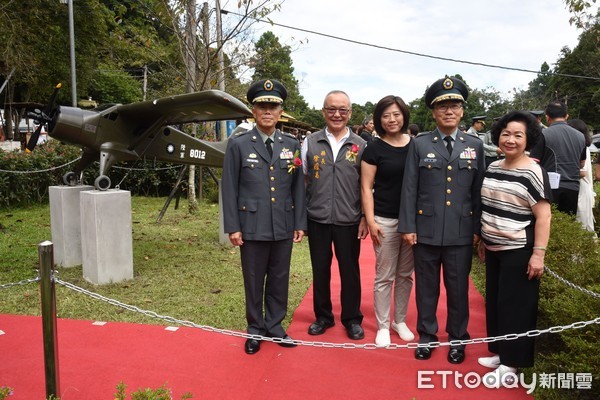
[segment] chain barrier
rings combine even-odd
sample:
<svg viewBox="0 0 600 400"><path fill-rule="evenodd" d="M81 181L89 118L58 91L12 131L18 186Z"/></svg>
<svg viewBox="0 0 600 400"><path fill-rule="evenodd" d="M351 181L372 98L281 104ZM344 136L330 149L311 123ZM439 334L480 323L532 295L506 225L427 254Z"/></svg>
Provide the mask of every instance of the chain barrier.
<svg viewBox="0 0 600 400"><path fill-rule="evenodd" d="M131 311L137 312L153 318L161 319L168 322L180 325L247 339L254 339L264 341L270 341L276 343L290 343L315 347L331 348L372 349L378 348L374 343L359 344L355 343L337 343L297 340L284 340L280 338L265 337L260 335L250 334L212 327L205 325L200 325L190 321L182 320L169 316L161 315L153 311L145 310L133 305L126 304L90 291L59 279L55 277L55 282L71 290L125 309ZM580 321L564 326L556 326L541 330L531 330L523 333L515 334L509 334L501 336L471 339L465 340L454 340L446 342L415 343L399 344L393 343L386 348L392 350L404 348L412 349L426 347L432 348L448 346L452 346L487 343L505 340L515 340L522 337L534 337L549 333L556 333L571 329L580 329L589 325L596 324L600 324L600 316L594 319L587 321Z"/></svg>
<svg viewBox="0 0 600 400"><path fill-rule="evenodd" d="M111 168L115 169L119 169L135 171L143 171L147 170L160 171L174 169L180 168L182 166L178 165L173 166L158 168L138 168L130 167L114 166Z"/></svg>
<svg viewBox="0 0 600 400"><path fill-rule="evenodd" d="M28 174L32 174L50 172L63 168L80 160L82 158L78 156L78 158L56 167L51 167L47 169L42 170L22 171L8 170L0 169L1 173ZM138 168L128 167L114 166L111 168L117 169L121 169L133 171L143 171L147 170L160 171L180 168L180 165L176 165L174 166L158 168Z"/></svg>
<svg viewBox="0 0 600 400"><path fill-rule="evenodd" d="M544 266L545 270L547 270L550 275L551 275L563 283L570 287L580 291L595 298L600 298L600 294L594 292L588 289L583 288L575 284L560 276L555 272L551 270L548 266Z"/></svg>
<svg viewBox="0 0 600 400"><path fill-rule="evenodd" d="M214 332L235 337L280 343L301 345L326 348L364 349L371 350L378 348L374 343L338 343L298 340L285 340L281 338L251 334L199 324L186 320L182 320L169 316L159 314L151 310L147 310L112 299L62 280L57 277L59 272L55 271L53 279L56 283L76 292L121 308L174 324L203 330L209 332ZM516 333L499 336L440 342L418 343L414 342L403 344L391 343L386 349L393 350L402 349L431 348L464 345L488 343L505 340L514 340L524 337L534 337L549 333L557 333L572 329L580 329L590 325L600 325L600 317L591 320L575 322L565 326L555 326L541 330L537 329L521 333ZM561 277L546 266L546 270L557 279L570 287L577 289L596 298L600 297L597 293L576 285ZM40 281L39 277L23 280L15 283L1 284L0 289L24 285Z"/></svg>
<svg viewBox="0 0 600 400"><path fill-rule="evenodd" d="M49 172L62 168L78 161L82 158L78 156L78 158L59 166L49 168L44 170L24 171L4 170L0 169L0 172L8 173L21 174L29 174L42 173Z"/></svg>
<svg viewBox="0 0 600 400"><path fill-rule="evenodd" d="M29 279L22 280L14 283L0 284L0 289L5 289L18 286L23 286L32 283L41 281L39 277L35 277L37 278Z"/></svg>

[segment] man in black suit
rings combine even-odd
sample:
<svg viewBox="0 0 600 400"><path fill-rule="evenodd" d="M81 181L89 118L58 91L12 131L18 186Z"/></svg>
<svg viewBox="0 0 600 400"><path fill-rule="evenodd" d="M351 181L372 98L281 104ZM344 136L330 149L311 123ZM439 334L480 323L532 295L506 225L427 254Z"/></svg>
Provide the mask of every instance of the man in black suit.
<svg viewBox="0 0 600 400"><path fill-rule="evenodd" d="M225 155L222 180L224 227L233 246L239 246L245 288L247 329L249 334L280 338L287 341L278 343L286 348L295 346L281 324L287 312L289 276L292 244L301 241L307 228L304 183L300 154L300 145L296 138L277 129L276 125L283 112L282 104L287 95L286 87L274 79L257 81L248 89L247 98L253 107L252 111L256 122L256 127L248 131L239 133L229 139ZM260 350L260 340L246 339L245 352L252 355Z"/></svg>
<svg viewBox="0 0 600 400"><path fill-rule="evenodd" d="M459 131L458 127L463 114L463 105L468 95L467 87L462 81L454 77L445 77L432 84L426 93L425 100L437 125L434 131L419 134L414 140L413 150L408 156L405 169L398 231L403 233L403 240L414 248L417 325L421 343L437 342L437 307L440 290L440 273L443 265L443 278L447 296L447 319L446 330L450 340L469 340L467 328L469 318L468 283L472 257L472 246L479 241L481 204L480 192L485 170L483 144L480 139ZM465 360L464 345L450 346L447 360L457 365ZM429 359L433 348L421 347L416 349L415 358L422 360Z"/></svg>

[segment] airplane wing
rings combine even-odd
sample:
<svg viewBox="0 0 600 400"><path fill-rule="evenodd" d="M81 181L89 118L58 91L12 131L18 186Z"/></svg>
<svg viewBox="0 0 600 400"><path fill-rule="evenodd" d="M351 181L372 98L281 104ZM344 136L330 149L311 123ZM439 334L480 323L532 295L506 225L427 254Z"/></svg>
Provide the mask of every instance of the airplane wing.
<svg viewBox="0 0 600 400"><path fill-rule="evenodd" d="M124 105L120 105L117 110L120 117L131 120L144 121L149 125L176 125L184 123L208 121L242 119L253 115L243 102L226 93L218 90L208 90L206 91L185 94L162 98L154 100Z"/></svg>

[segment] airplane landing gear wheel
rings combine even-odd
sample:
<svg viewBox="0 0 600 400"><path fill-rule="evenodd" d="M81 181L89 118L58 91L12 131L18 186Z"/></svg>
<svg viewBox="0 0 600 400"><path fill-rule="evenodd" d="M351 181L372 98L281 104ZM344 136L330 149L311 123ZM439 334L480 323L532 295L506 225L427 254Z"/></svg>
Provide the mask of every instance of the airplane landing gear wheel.
<svg viewBox="0 0 600 400"><path fill-rule="evenodd" d="M105 175L99 175L95 180L94 185L97 190L104 191L108 190L111 186L111 181L109 177Z"/></svg>
<svg viewBox="0 0 600 400"><path fill-rule="evenodd" d="M79 180L77 176L74 172L69 172L63 175L63 183L68 186L76 186L79 182Z"/></svg>

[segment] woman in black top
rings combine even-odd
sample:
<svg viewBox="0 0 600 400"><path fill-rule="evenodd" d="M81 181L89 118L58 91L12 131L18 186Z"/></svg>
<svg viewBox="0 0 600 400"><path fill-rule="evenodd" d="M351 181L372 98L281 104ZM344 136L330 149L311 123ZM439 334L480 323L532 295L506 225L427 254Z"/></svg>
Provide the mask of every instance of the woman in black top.
<svg viewBox="0 0 600 400"><path fill-rule="evenodd" d="M414 335L407 326L405 321L408 304L413 282L412 275L414 267L411 247L403 243L401 236L397 231L403 175L407 154L412 142L410 136L406 132L409 122L410 112L407 106L399 96L389 96L382 98L376 105L373 118L376 130L380 138L368 145L363 154L361 164L361 191L363 208L373 243L376 256L376 274L374 284L374 305L378 328L375 344L379 347L387 347L390 343L390 317L392 290L394 290L394 318L391 322L391 328L398 333L402 340L409 341L414 340Z"/></svg>

